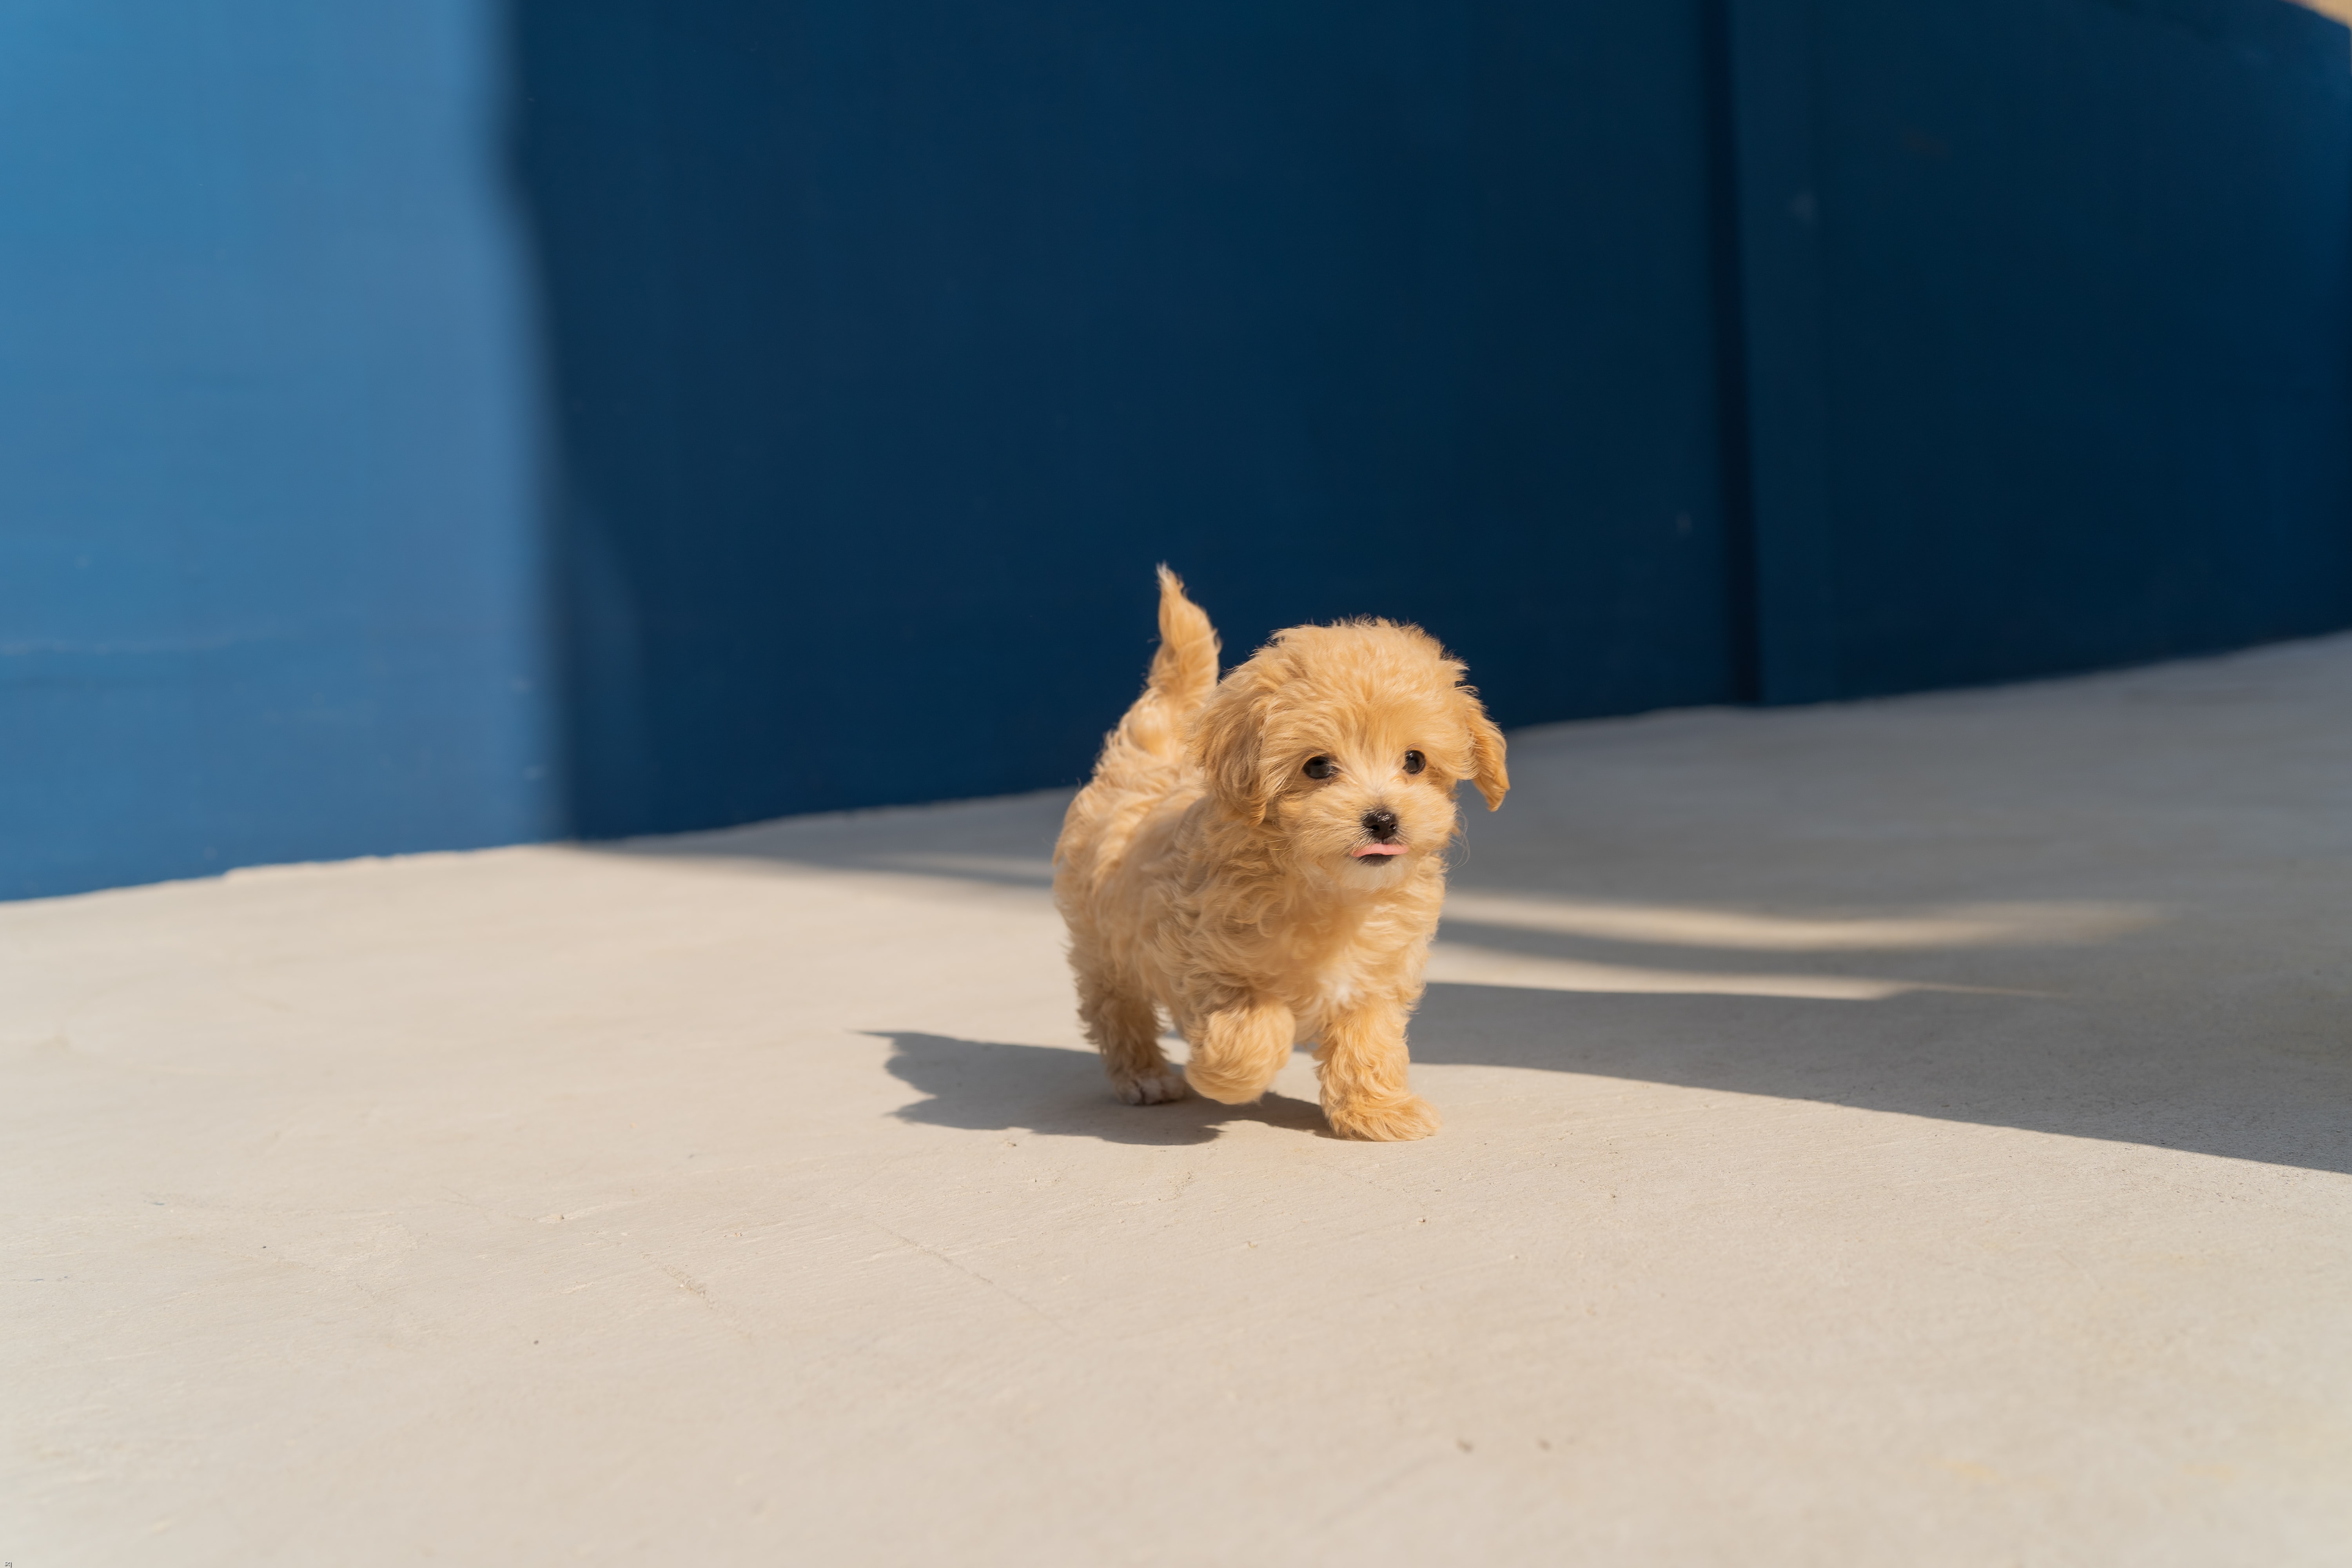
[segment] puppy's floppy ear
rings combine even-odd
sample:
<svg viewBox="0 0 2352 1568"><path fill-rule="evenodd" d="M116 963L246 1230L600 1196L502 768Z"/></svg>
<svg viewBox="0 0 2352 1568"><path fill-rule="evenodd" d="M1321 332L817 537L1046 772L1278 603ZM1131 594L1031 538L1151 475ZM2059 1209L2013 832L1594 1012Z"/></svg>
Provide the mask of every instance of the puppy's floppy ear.
<svg viewBox="0 0 2352 1568"><path fill-rule="evenodd" d="M1245 666L1226 677L1197 715L1191 739L1193 754L1218 802L1232 815L1254 826L1264 820L1272 793L1265 775L1261 739L1273 695L1257 673Z"/></svg>
<svg viewBox="0 0 2352 1568"><path fill-rule="evenodd" d="M1472 779L1491 810L1498 809L1509 787L1506 761L1506 742L1500 730L1488 717L1473 687L1456 688L1471 744Z"/></svg>

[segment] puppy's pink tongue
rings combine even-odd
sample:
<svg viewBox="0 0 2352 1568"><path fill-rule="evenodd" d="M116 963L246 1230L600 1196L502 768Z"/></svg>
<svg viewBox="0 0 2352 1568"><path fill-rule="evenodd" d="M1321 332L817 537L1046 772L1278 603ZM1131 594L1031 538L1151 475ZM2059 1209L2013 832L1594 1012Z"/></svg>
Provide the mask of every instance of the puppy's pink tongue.
<svg viewBox="0 0 2352 1568"><path fill-rule="evenodd" d="M1352 852L1353 857L1360 858L1401 855L1405 853L1405 846L1394 844L1370 844L1360 847Z"/></svg>

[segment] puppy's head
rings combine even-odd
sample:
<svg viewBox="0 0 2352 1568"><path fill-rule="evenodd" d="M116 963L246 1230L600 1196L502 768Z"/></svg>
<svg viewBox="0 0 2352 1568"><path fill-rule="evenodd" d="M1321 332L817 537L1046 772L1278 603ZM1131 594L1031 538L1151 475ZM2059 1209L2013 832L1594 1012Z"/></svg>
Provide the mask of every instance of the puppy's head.
<svg viewBox="0 0 2352 1568"><path fill-rule="evenodd" d="M1441 852L1455 827L1454 787L1465 779L1475 784L1493 810L1508 789L1503 737L1463 679L1464 666L1418 627L1369 621L1286 630L1221 683L1199 715L1192 735L1195 756L1220 806L1232 817L1283 838L1297 862L1353 885L1392 885L1423 857Z"/></svg>

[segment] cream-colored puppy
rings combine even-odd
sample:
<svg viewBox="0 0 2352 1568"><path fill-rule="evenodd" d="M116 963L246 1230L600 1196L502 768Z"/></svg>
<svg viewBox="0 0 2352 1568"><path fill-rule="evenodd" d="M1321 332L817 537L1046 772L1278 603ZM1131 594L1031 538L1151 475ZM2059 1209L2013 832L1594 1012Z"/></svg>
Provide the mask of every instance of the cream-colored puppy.
<svg viewBox="0 0 2352 1568"><path fill-rule="evenodd" d="M1144 1104L1181 1098L1184 1083L1227 1104L1258 1099L1299 1043L1314 1042L1325 1113L1339 1134L1374 1141L1420 1138L1436 1130L1436 1114L1407 1087L1406 1019L1422 994L1427 949L1440 913L1457 783L1471 780L1494 809L1507 791L1504 739L1444 649L1417 627L1374 620L1289 628L1219 682L1217 635L1171 573L1160 568L1160 646L1144 691L1107 740L1092 780L1070 805L1055 852L1055 899L1068 927L1082 1019L1122 1100ZM1158 1045L1162 1012L1190 1045L1181 1079Z"/></svg>

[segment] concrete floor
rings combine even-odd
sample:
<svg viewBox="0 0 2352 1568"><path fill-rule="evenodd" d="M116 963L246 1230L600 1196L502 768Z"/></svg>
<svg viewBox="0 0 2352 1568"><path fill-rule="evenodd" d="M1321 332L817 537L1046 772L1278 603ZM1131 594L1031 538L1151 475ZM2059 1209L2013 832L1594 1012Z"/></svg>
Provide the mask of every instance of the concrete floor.
<svg viewBox="0 0 2352 1568"><path fill-rule="evenodd" d="M1421 1145L1354 1145L1323 1136L1303 1058L1260 1108L1119 1106L1077 1039L1045 882L1059 795L824 819L615 848L539 847L236 873L226 879L0 907L0 1142L6 1230L0 1391L0 1558L16 1563L2343 1563L2352 1561L2352 639L2076 681L1807 710L1696 712L1520 732L1507 807L1474 822L1413 1055L1447 1129Z"/></svg>

